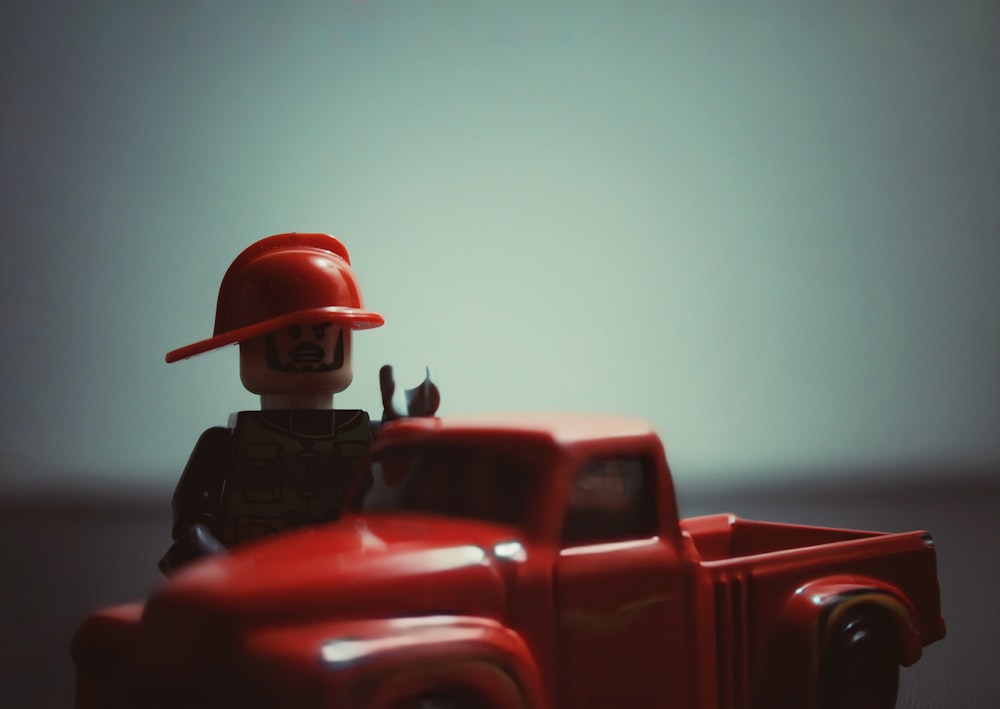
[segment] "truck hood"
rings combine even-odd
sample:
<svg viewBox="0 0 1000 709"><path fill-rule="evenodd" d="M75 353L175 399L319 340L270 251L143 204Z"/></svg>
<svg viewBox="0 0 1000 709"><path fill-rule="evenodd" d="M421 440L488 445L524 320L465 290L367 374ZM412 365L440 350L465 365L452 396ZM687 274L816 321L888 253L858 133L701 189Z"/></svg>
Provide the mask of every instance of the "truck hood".
<svg viewBox="0 0 1000 709"><path fill-rule="evenodd" d="M332 525L285 534L195 563L166 582L147 602L144 623L167 629L176 622L190 623L197 618L221 630L223 625L232 630L278 624L433 614L469 614L500 619L506 604L506 569L525 556L515 528L472 521L435 517L374 515L367 517L348 517Z"/></svg>

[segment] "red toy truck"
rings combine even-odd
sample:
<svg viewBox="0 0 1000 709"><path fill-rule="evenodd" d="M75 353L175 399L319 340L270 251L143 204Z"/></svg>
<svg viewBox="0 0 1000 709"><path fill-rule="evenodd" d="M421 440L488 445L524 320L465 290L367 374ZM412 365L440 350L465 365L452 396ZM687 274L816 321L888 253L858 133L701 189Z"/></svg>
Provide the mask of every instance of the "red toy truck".
<svg viewBox="0 0 1000 709"><path fill-rule="evenodd" d="M280 535L193 563L165 582L146 602L99 611L84 623L73 642L79 709L136 707L442 709L476 708L881 709L895 706L899 668L916 662L924 646L944 637L933 543L926 532L890 534L744 521L724 514L679 521L672 481L660 440L647 424L632 419L571 415L402 420L385 426L373 445L369 467L344 517L335 523Z"/></svg>

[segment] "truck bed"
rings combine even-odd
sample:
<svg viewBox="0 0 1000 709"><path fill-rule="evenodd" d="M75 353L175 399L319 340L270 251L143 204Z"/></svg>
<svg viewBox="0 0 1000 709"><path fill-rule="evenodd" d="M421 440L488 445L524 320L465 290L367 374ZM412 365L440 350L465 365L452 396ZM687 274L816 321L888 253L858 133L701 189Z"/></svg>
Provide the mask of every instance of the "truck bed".
<svg viewBox="0 0 1000 709"><path fill-rule="evenodd" d="M887 536L883 533L754 521L741 519L731 514L725 513L681 520L681 530L690 538L702 561L708 562L775 552L872 537Z"/></svg>
<svg viewBox="0 0 1000 709"><path fill-rule="evenodd" d="M912 625L920 641L904 658L903 664L909 664L919 657L920 647L944 636L932 541L926 532L885 533L743 520L728 513L681 520L680 529L698 569L698 585L703 591L699 605L700 628L715 626L717 632L700 637L718 663L714 670L719 706L747 708L759 693L770 637L785 602L806 584L819 579L841 580L846 583L874 584L900 599L912 612Z"/></svg>

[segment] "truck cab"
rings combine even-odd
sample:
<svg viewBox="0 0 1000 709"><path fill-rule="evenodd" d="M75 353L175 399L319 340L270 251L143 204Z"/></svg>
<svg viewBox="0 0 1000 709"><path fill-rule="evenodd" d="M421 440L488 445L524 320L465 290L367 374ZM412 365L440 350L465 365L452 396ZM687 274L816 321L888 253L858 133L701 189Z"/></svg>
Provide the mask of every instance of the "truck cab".
<svg viewBox="0 0 1000 709"><path fill-rule="evenodd" d="M547 670L556 705L570 707L651 706L650 688L656 688L656 707L693 707L696 677L692 609L694 581L678 522L676 498L663 449L657 434L643 421L619 417L567 416L491 416L486 423L470 417L457 426L430 420L416 420L388 430L373 452L370 482L353 503L358 512L428 513L513 524L523 553L508 589L508 622L522 634ZM404 479L399 470L407 469L410 476Z"/></svg>

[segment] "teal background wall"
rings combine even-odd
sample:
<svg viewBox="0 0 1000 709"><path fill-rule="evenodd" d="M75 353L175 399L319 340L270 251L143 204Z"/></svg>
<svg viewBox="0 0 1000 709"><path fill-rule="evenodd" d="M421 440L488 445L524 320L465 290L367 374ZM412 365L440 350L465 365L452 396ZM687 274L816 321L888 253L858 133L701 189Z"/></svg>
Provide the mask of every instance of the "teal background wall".
<svg viewBox="0 0 1000 709"><path fill-rule="evenodd" d="M235 254L261 236L292 230L333 232L349 247L369 307L387 316L385 328L356 335L356 382L335 403L379 412L377 367L393 362L401 383L416 384L427 364L443 392L442 414L501 409L595 410L643 416L663 431L677 476L688 484L809 474L820 469L996 466L1000 453L1000 4L987 1L465 3L67 2L5 3L1 25L0 314L4 337L0 386L0 490L172 487L200 431L257 402L239 386L235 348L166 366L164 352L210 334L218 283Z"/></svg>

